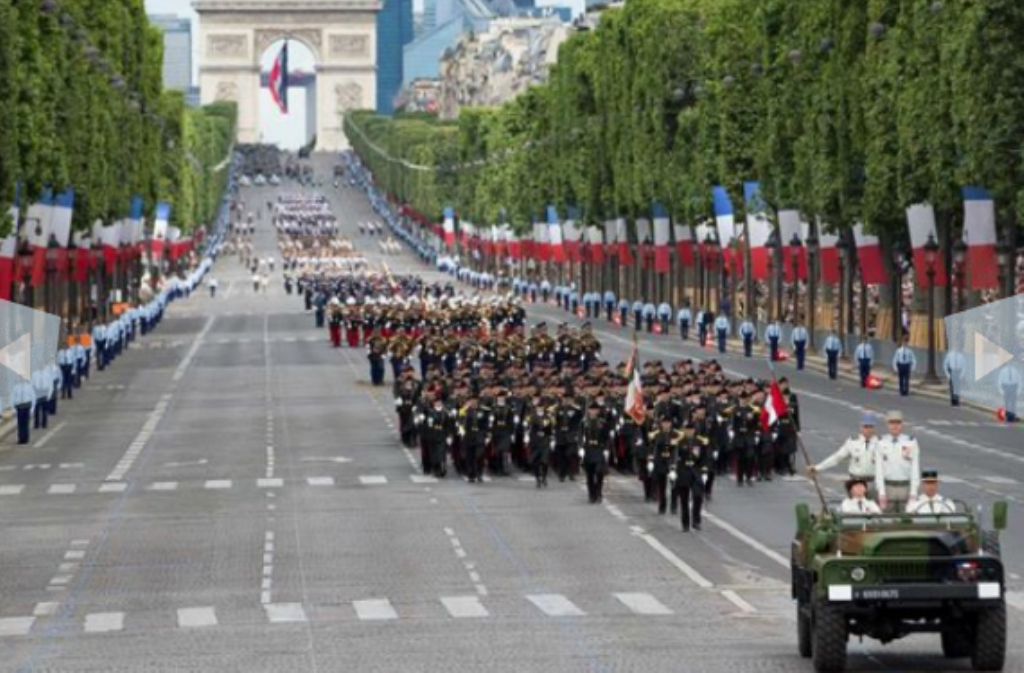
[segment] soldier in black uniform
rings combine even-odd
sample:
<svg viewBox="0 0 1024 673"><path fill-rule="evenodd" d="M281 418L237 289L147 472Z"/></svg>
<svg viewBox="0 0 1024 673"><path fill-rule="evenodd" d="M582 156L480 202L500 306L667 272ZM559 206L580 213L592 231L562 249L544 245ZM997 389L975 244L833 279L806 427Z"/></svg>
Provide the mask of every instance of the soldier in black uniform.
<svg viewBox="0 0 1024 673"><path fill-rule="evenodd" d="M671 418L666 417L657 421L658 429L649 435L648 458L647 468L651 475L654 491L657 498L659 514L665 514L668 508L668 485L670 473L676 461L677 440L672 425Z"/></svg>
<svg viewBox="0 0 1024 673"><path fill-rule="evenodd" d="M710 444L708 437L696 434L696 424L691 421L684 428L684 437L679 448L675 470L676 490L681 507L681 520L683 532L689 532L692 522L694 530L701 530L701 517L706 485L711 473Z"/></svg>
<svg viewBox="0 0 1024 673"><path fill-rule="evenodd" d="M524 420L525 432L524 442L529 445L530 453L530 463L538 488L547 487L547 473L551 450L555 440L554 435L556 419L556 407L550 399L541 396L539 389L534 394L532 403L529 407L527 418Z"/></svg>
<svg viewBox="0 0 1024 673"><path fill-rule="evenodd" d="M757 468L757 459L760 440L759 418L757 418L753 405L749 399L741 399L733 408L732 419L732 447L736 460L736 478L737 486L753 486Z"/></svg>
<svg viewBox="0 0 1024 673"><path fill-rule="evenodd" d="M575 471L573 463L576 453L575 449L578 444L578 435L580 419L580 410L572 399L564 394L564 389L559 389L559 397L556 414L555 443L555 464L560 482L565 482L567 476L571 481L575 481Z"/></svg>
<svg viewBox="0 0 1024 673"><path fill-rule="evenodd" d="M440 391L435 391L431 404L422 414L420 426L427 467L426 473L433 473L437 478L442 478L446 475L447 469L446 450L452 443L452 421L450 412L446 407Z"/></svg>
<svg viewBox="0 0 1024 673"><path fill-rule="evenodd" d="M472 394L466 398L465 405L459 412L458 429L463 460L463 472L470 483L483 482L481 467L486 443L491 429L490 424L490 410L479 405L478 398Z"/></svg>
<svg viewBox="0 0 1024 673"><path fill-rule="evenodd" d="M502 389L497 392L492 412L491 428L492 470L499 474L508 475L511 467L511 452L516 430L516 410L509 403L507 390Z"/></svg>
<svg viewBox="0 0 1024 673"><path fill-rule="evenodd" d="M371 381L374 386L380 386L384 385L385 369L384 361L388 345L386 340L376 328L367 343L367 350L370 367L370 375Z"/></svg>
<svg viewBox="0 0 1024 673"><path fill-rule="evenodd" d="M799 405L798 399L795 393L791 391L787 377L782 377L778 381L782 393L787 399L789 414L782 416L778 421L775 444L776 470L780 475L794 476L797 448L797 434L800 430Z"/></svg>
<svg viewBox="0 0 1024 673"><path fill-rule="evenodd" d="M603 499L603 490L604 476L607 470L608 448L608 441L609 433L605 421L601 416L601 407L596 402L592 402L588 407L586 416L582 423L580 438L581 444L579 455L583 463L586 473L589 502L593 504L600 503Z"/></svg>
<svg viewBox="0 0 1024 673"><path fill-rule="evenodd" d="M399 419L399 426L402 445L409 448L415 447L417 443L415 418L420 401L420 383L412 375L411 369L407 367L401 380L396 383L396 397L395 402Z"/></svg>

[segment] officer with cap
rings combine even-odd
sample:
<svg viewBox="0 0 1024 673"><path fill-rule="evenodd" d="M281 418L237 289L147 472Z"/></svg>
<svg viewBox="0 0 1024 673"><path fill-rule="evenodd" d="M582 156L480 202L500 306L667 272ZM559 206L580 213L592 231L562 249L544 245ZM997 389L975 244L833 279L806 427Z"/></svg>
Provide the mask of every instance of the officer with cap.
<svg viewBox="0 0 1024 673"><path fill-rule="evenodd" d="M620 324L622 327L626 327L628 323L628 317L631 307L630 302L624 298L618 302L618 308L620 319Z"/></svg>
<svg viewBox="0 0 1024 673"><path fill-rule="evenodd" d="M858 363L861 387L867 389L873 358L874 360L874 351L872 346L869 341L868 336L864 335L861 342L855 350L854 356Z"/></svg>
<svg viewBox="0 0 1024 673"><path fill-rule="evenodd" d="M587 412L581 427L579 455L586 474L587 489L590 503L594 505L603 501L603 485L609 456L608 445L609 434L607 430L605 420L601 415L602 407L596 402L591 402L587 408Z"/></svg>
<svg viewBox="0 0 1024 673"><path fill-rule="evenodd" d="M797 324L793 329L791 333L791 340L795 353L797 370L803 370L806 356L806 348L809 336L807 328L801 324Z"/></svg>
<svg viewBox="0 0 1024 673"><path fill-rule="evenodd" d="M827 360L828 376L830 380L836 380L838 372L838 362L839 358L842 354L842 342L839 338L834 329L830 332L824 343L824 348Z"/></svg>
<svg viewBox="0 0 1024 673"><path fill-rule="evenodd" d="M779 345L781 337L781 328L777 321L772 321L767 327L765 331L765 336L768 341L770 352L770 358L773 362L778 360L779 356Z"/></svg>
<svg viewBox="0 0 1024 673"><path fill-rule="evenodd" d="M920 450L916 438L903 433L903 417L900 411L890 411L886 418L889 427L888 433L881 437L876 455L876 480L880 503L887 512L900 513L906 511L908 505L913 505L919 487L920 477Z"/></svg>
<svg viewBox="0 0 1024 673"><path fill-rule="evenodd" d="M672 306L667 302L664 301L659 304L657 311L658 311L658 318L660 322L662 334L668 334L669 332L672 315Z"/></svg>
<svg viewBox="0 0 1024 673"><path fill-rule="evenodd" d="M612 321L616 303L616 296L614 292L610 290L606 290L603 296L603 303L605 308L607 320L610 322Z"/></svg>
<svg viewBox="0 0 1024 673"><path fill-rule="evenodd" d="M847 471L850 479L857 479L862 480L868 485L871 497L875 495L873 486L875 481L876 463L876 457L878 446L878 439L875 435L875 416L869 412L865 412L861 418L861 434L846 440L838 450L820 463L808 467L809 473L813 475L826 470L844 461L848 461Z"/></svg>
<svg viewBox="0 0 1024 673"><path fill-rule="evenodd" d="M719 315L715 321L714 325L716 333L718 348L719 353L726 354L727 339L728 339L730 327L729 320L725 315Z"/></svg>
<svg viewBox="0 0 1024 673"><path fill-rule="evenodd" d="M916 358L912 349L909 345L908 337L904 337L902 343L896 351L894 355L892 364L893 370L897 373L899 385L899 391L901 396L908 396L910 392L910 381L911 375L916 368Z"/></svg>
<svg viewBox="0 0 1024 673"><path fill-rule="evenodd" d="M677 317L677 321L679 325L681 340L688 340L689 331L692 318L692 313L688 299L679 311Z"/></svg>
<svg viewBox="0 0 1024 673"><path fill-rule="evenodd" d="M921 492L913 505L906 511L911 514L952 514L956 512L956 506L954 502L944 497L938 493L939 483L938 473L934 470L926 470L921 473Z"/></svg>

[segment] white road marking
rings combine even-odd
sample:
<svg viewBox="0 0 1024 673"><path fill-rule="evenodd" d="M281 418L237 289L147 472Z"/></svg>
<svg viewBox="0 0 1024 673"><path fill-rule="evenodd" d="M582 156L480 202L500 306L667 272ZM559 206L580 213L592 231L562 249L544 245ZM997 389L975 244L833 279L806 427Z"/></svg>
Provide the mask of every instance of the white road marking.
<svg viewBox="0 0 1024 673"><path fill-rule="evenodd" d="M84 469L84 463L62 463L57 466L61 469Z"/></svg>
<svg viewBox="0 0 1024 673"><path fill-rule="evenodd" d="M361 484L368 485L380 485L388 483L386 476L371 475L373 476L360 476L359 479Z"/></svg>
<svg viewBox="0 0 1024 673"><path fill-rule="evenodd" d="M311 486L334 486L335 482L334 477L307 477L307 483Z"/></svg>
<svg viewBox="0 0 1024 673"><path fill-rule="evenodd" d="M564 596L559 594L539 594L537 595L527 595L526 598L539 609L547 615L554 617L583 616L586 614Z"/></svg>
<svg viewBox="0 0 1024 673"><path fill-rule="evenodd" d="M72 580L72 576L68 575L57 575L50 579L49 585L54 586L66 586Z"/></svg>
<svg viewBox="0 0 1024 673"><path fill-rule="evenodd" d="M991 483L997 484L1010 485L1019 483L1017 480L1010 478L999 476L984 476L978 478Z"/></svg>
<svg viewBox="0 0 1024 673"><path fill-rule="evenodd" d="M642 533L637 536L643 540L671 564L696 584L702 588L710 589L714 586L712 582L706 578L695 569L681 559L673 552L662 544L659 540L648 534Z"/></svg>
<svg viewBox="0 0 1024 673"><path fill-rule="evenodd" d="M727 589L720 592L723 597L724 597L736 606L743 612L748 614L752 614L757 612L756 608L740 596L733 590Z"/></svg>
<svg viewBox="0 0 1024 673"><path fill-rule="evenodd" d="M76 484L54 484L49 487L48 492L50 494L71 494L75 492L77 487Z"/></svg>
<svg viewBox="0 0 1024 673"><path fill-rule="evenodd" d="M279 478L266 478L262 479L257 479L257 486L261 488L278 488L283 486L283 479Z"/></svg>
<svg viewBox="0 0 1024 673"><path fill-rule="evenodd" d="M100 633L120 631L124 628L124 612L112 612L110 613L92 613L85 616L84 630L88 633Z"/></svg>
<svg viewBox="0 0 1024 673"><path fill-rule="evenodd" d="M68 561L76 561L83 560L86 554L85 550L77 549L73 549L68 551L64 555L64 559Z"/></svg>
<svg viewBox="0 0 1024 673"><path fill-rule="evenodd" d="M663 604L650 594L644 593L615 593L614 597L636 614L643 615L670 615L674 614L672 610Z"/></svg>
<svg viewBox="0 0 1024 673"><path fill-rule="evenodd" d="M452 618L478 618L490 616L487 610L481 603L477 596L461 596L457 597L442 597L440 600Z"/></svg>
<svg viewBox="0 0 1024 673"><path fill-rule="evenodd" d="M763 554L780 565L788 569L791 561L781 554L763 544L752 537L741 531L722 519L714 515L708 513L704 515L706 519L737 539Z"/></svg>
<svg viewBox="0 0 1024 673"><path fill-rule="evenodd" d="M58 568L58 572L67 573L72 573L76 571L79 567L79 563L70 562L59 564Z"/></svg>
<svg viewBox="0 0 1024 673"><path fill-rule="evenodd" d="M30 631L35 621L35 617L13 617L9 618L0 618L0 637L10 636L27 635Z"/></svg>
<svg viewBox="0 0 1024 673"><path fill-rule="evenodd" d="M53 427L53 429L38 441L34 443L33 448L40 448L44 446L61 430L67 425L67 421L62 421Z"/></svg>
<svg viewBox="0 0 1024 673"><path fill-rule="evenodd" d="M123 492L127 489L127 484L123 482L111 482L107 483L101 484L98 490L99 493L106 493Z"/></svg>
<svg viewBox="0 0 1024 673"><path fill-rule="evenodd" d="M37 617L51 616L55 615L59 606L59 602L41 602L36 604L33 614Z"/></svg>
<svg viewBox="0 0 1024 673"><path fill-rule="evenodd" d="M204 485L204 488L209 489L228 489L232 488L232 480L207 480Z"/></svg>
<svg viewBox="0 0 1024 673"><path fill-rule="evenodd" d="M25 487L24 485L5 485L0 487L0 496L9 495L17 495L21 494Z"/></svg>
<svg viewBox="0 0 1024 673"><path fill-rule="evenodd" d="M298 603L270 603L263 605L270 623L283 623L306 622L307 618L302 605Z"/></svg>
<svg viewBox="0 0 1024 673"><path fill-rule="evenodd" d="M149 486L150 490L155 491L175 491L178 487L178 482L172 482L155 482Z"/></svg>
<svg viewBox="0 0 1024 673"><path fill-rule="evenodd" d="M179 628L195 628L212 626L216 626L218 623L214 607L195 607L191 608L181 608L177 610Z"/></svg>
<svg viewBox="0 0 1024 673"><path fill-rule="evenodd" d="M399 618L396 612L388 599L368 599L353 601L352 604L360 620L365 621L391 620Z"/></svg>
<svg viewBox="0 0 1024 673"><path fill-rule="evenodd" d="M412 483L419 484L432 484L438 482L437 478L429 475L414 474L410 476Z"/></svg>
<svg viewBox="0 0 1024 673"><path fill-rule="evenodd" d="M84 539L77 539L71 541L70 546L73 547L88 547L91 541Z"/></svg>

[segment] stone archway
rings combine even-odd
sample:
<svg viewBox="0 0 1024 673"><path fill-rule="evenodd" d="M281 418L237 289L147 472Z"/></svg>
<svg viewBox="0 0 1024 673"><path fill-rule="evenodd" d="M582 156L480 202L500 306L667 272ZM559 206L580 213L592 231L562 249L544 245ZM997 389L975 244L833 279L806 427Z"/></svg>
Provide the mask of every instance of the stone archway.
<svg viewBox="0 0 1024 673"><path fill-rule="evenodd" d="M195 9L199 16L198 36L200 48L199 82L201 102L205 104L228 99L239 104L238 141L244 143L257 143L260 137L260 59L264 51L277 40L290 39L301 42L313 52L317 82L317 150L336 151L348 147L342 128L341 114L346 110L374 108L376 98L376 14L380 8L378 0L196 0Z"/></svg>

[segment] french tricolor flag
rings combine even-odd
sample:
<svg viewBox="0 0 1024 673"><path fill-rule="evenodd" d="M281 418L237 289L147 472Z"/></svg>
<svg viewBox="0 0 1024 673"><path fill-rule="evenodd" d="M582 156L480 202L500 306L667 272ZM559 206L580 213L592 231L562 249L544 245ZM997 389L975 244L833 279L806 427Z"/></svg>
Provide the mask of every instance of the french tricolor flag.
<svg viewBox="0 0 1024 673"><path fill-rule="evenodd" d="M868 285L879 285L884 284L889 280L883 260L882 253L878 237L865 233L863 223L857 222L853 227L853 233L857 251L857 257L861 272L862 281Z"/></svg>
<svg viewBox="0 0 1024 673"><path fill-rule="evenodd" d="M734 211L730 196L723 186L718 185L713 188L713 200L719 244L725 264L735 272L739 271L738 257L733 254L732 244L736 236Z"/></svg>
<svg viewBox="0 0 1024 673"><path fill-rule="evenodd" d="M46 189L38 201L29 207L24 225L23 233L32 250L31 286L35 287L41 285L45 282L46 267L46 251L48 247L50 238L50 229L55 207L55 200L51 190Z"/></svg>
<svg viewBox="0 0 1024 673"><path fill-rule="evenodd" d="M577 263L581 261L581 245L584 234L584 230L580 228L577 224L579 220L579 210L575 207L569 207L567 211L567 218L562 226L563 232L563 244L565 248L566 259L571 262Z"/></svg>
<svg viewBox="0 0 1024 673"><path fill-rule="evenodd" d="M604 235L605 251L608 256L618 258L618 249L617 240L618 224L617 220L607 220L603 223Z"/></svg>
<svg viewBox="0 0 1024 673"><path fill-rule="evenodd" d="M282 114L288 114L288 43L286 40L272 66L269 78L269 88L272 99L279 108Z"/></svg>
<svg viewBox="0 0 1024 673"><path fill-rule="evenodd" d="M170 205L164 202L158 202L156 209L152 242L152 254L155 259L162 259L165 244L167 240L168 224L170 213ZM100 236L94 231L93 240L102 240Z"/></svg>
<svg viewBox="0 0 1024 673"><path fill-rule="evenodd" d="M771 227L767 217L767 210L761 194L758 182L744 182L744 194L747 216L746 221L748 242L750 247L751 261L751 275L754 280L767 280L769 275L768 268L769 250L766 245L771 233Z"/></svg>
<svg viewBox="0 0 1024 673"><path fill-rule="evenodd" d="M824 223L820 219L816 222L818 231L820 248L819 261L822 282L826 284L836 284L840 282L839 264L838 235L827 231Z"/></svg>
<svg viewBox="0 0 1024 673"><path fill-rule="evenodd" d="M654 269L656 273L668 273L671 267L670 258L670 221L667 211L660 202L653 202L652 207L654 234Z"/></svg>
<svg viewBox="0 0 1024 673"><path fill-rule="evenodd" d="M550 256L551 261L561 263L565 261L565 255L562 226L555 206L549 205L546 210L549 246L551 251Z"/></svg>
<svg viewBox="0 0 1024 673"><path fill-rule="evenodd" d="M455 221L454 210L449 207L444 209L443 214L443 237L445 246L449 249L453 248L455 241Z"/></svg>
<svg viewBox="0 0 1024 673"><path fill-rule="evenodd" d="M549 262L551 253L549 227L546 223L535 220L533 224L533 258L539 262Z"/></svg>
<svg viewBox="0 0 1024 673"><path fill-rule="evenodd" d="M126 241L133 246L133 254L137 251L137 247L142 238L143 220L143 209L144 203L142 197L138 196L134 196L131 203L129 223L129 232Z"/></svg>
<svg viewBox="0 0 1024 673"><path fill-rule="evenodd" d="M601 227L595 226L588 226L587 231L589 246L589 261L596 265L600 265L604 263L604 248L603 231Z"/></svg>
<svg viewBox="0 0 1024 673"><path fill-rule="evenodd" d="M620 265L632 265L634 261L630 245L626 219L621 217L615 220L616 224L616 234L615 239L618 244L618 257Z"/></svg>
<svg viewBox="0 0 1024 673"><path fill-rule="evenodd" d="M915 275L919 287L924 288L928 287L927 265L925 247L929 239L939 242L937 231L934 209L930 204L921 203L910 206L906 211L911 245L913 252ZM937 254L934 281L936 286L945 286L947 282L945 266L940 246Z"/></svg>
<svg viewBox="0 0 1024 673"><path fill-rule="evenodd" d="M676 250L677 259L682 266L692 266L694 261L693 250L693 231L691 226L687 224L674 224L673 228Z"/></svg>
<svg viewBox="0 0 1024 673"><path fill-rule="evenodd" d="M11 294L15 256L16 258L18 240L17 235L10 235L0 241L0 300L10 300ZM20 214L20 183L16 188L14 204L9 211L9 216L14 227L17 227Z"/></svg>
<svg viewBox="0 0 1024 673"><path fill-rule="evenodd" d="M638 251L643 269L653 266L653 248L651 230L651 222L645 218L638 218L634 224L634 229Z"/></svg>
<svg viewBox="0 0 1024 673"><path fill-rule="evenodd" d="M990 193L986 189L977 187L965 187L962 191L964 202L964 241L968 247L967 268L972 289L994 289L998 287L998 264L996 253L997 234L994 201Z"/></svg>

